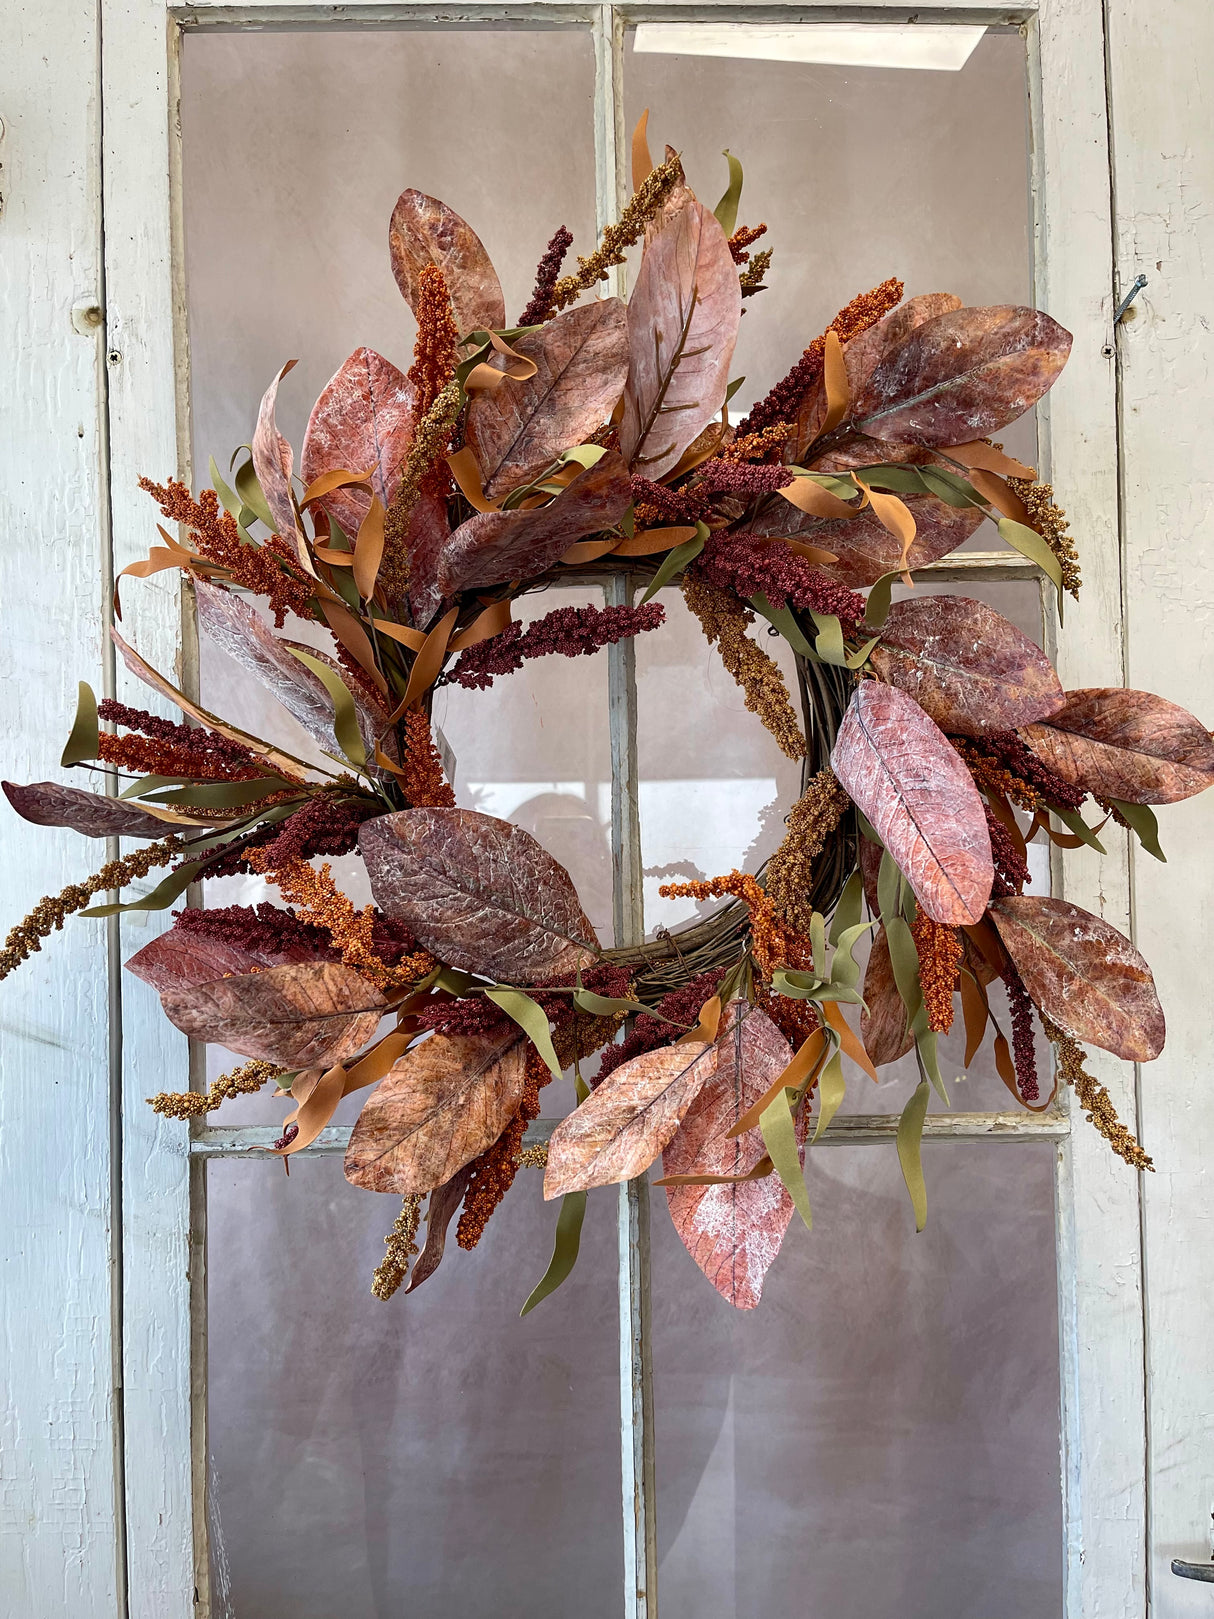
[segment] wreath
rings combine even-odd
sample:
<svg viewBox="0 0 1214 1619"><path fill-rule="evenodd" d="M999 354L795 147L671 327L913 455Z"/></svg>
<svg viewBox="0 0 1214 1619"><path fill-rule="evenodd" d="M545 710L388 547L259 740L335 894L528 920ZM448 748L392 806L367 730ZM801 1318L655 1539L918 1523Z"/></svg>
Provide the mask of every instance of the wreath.
<svg viewBox="0 0 1214 1619"><path fill-rule="evenodd" d="M659 1157L678 1234L706 1276L735 1307L753 1308L795 1209L809 1222L803 1155L841 1106L849 1064L870 1076L913 1050L919 1073L897 1127L897 1149L919 1228L927 1211L919 1144L932 1088L947 1100L935 1046L962 1004L968 1065L990 1031L998 1073L1025 1108L1047 1107L1061 1079L1128 1165L1151 1164L1085 1063L1082 1041L1138 1063L1159 1055L1165 1027L1148 964L1108 922L1065 901L1028 892L1027 842L1102 846L1082 810L1089 799L1161 859L1152 805L1188 797L1214 782L1214 737L1189 713L1151 694L1108 687L1065 692L1043 650L982 601L892 588L958 548L986 518L1052 581L1058 605L1081 584L1075 551L1050 487L991 440L1055 383L1072 339L1049 315L1022 307L967 308L949 293L910 297L893 278L853 299L741 422L730 423L731 364L745 302L762 292L773 254L752 250L767 226L739 227L740 164L715 211L695 199L673 150L654 166L641 125L634 143L634 196L593 252L562 275L571 235L558 229L540 260L532 298L512 328L484 245L450 207L409 189L389 222L390 266L419 326L410 370L360 347L315 401L294 479L292 450L274 422L281 371L262 398L248 457L196 497L180 481L142 482L171 526L129 576L180 568L191 580L201 629L264 684L319 745L317 765L204 709L112 631L124 664L192 725L81 691L62 764L101 774L104 793L48 782L4 788L25 819L140 845L38 907L7 938L5 976L69 915L162 910L214 875L259 873L284 903L184 909L126 967L154 987L177 1029L249 1059L201 1091L150 1098L158 1113L189 1119L271 1083L294 1105L274 1151L286 1160L316 1139L344 1095L371 1085L344 1162L351 1183L404 1198L372 1287L381 1299L432 1274L457 1211L457 1245L472 1248L524 1162L545 1164L545 1197L563 1197L553 1261L525 1308L551 1292L573 1264L587 1189L643 1176ZM565 870L521 827L457 806L430 729L436 685L484 689L537 656L578 656L661 627L666 586L676 586L756 716L804 773L783 842L762 870L665 886L663 894L729 900L706 920L641 946L603 949ZM636 605L555 609L525 627L511 616L519 597L571 577L624 568L649 584ZM579 1102L543 1147L523 1144L543 1087L572 1068ZM375 902L360 909L336 886L328 860L358 850ZM758 623L791 646L800 712L777 664L748 631ZM644 241L631 298L599 296L602 282ZM281 634L291 615L331 632L328 652ZM1057 1051L1049 1093L1033 1056L1036 1021ZM169 866L152 892L89 903ZM988 992L1006 985L1011 1028L1000 1028Z"/></svg>

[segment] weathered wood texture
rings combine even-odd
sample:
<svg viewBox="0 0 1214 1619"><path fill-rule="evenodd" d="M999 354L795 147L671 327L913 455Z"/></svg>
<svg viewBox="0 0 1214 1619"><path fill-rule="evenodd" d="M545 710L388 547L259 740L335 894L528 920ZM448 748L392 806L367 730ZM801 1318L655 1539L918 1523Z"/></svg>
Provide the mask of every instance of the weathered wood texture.
<svg viewBox="0 0 1214 1619"><path fill-rule="evenodd" d="M1035 30L1037 54L1034 137L1037 221L1035 298L1076 336L1065 377L1039 409L1042 460L1082 546L1084 589L1058 639L1057 662L1064 687L1123 680L1121 544L1118 520L1116 378L1109 352L1114 296L1101 0L1048 0ZM1073 1128L1058 1180L1060 1338L1062 1358L1066 1613L1070 1619L1097 1614L1122 1619L1145 1611L1145 1475L1142 1296L1138 1181L1073 1108ZM1085 850L1068 855L1055 875L1055 892L1130 931L1129 859L1123 834L1113 834L1104 859ZM1108 1086L1121 1116L1134 1119L1134 1070L1098 1052L1091 1067Z"/></svg>
<svg viewBox="0 0 1214 1619"><path fill-rule="evenodd" d="M122 1595L115 1515L115 1368L111 1356L113 1230L110 1218L110 1090L105 923L71 920L0 994L0 1611L46 1619L115 1615ZM0 594L7 626L0 644L0 689L6 694L0 751L5 777L68 779L54 767L73 713L79 677L101 686L103 657L96 612L102 595L103 517L101 412L103 336L95 314L101 294L98 85L93 4L69 0L53 6L8 2L0 20L0 192L0 531ZM104 847L72 832L35 828L4 807L0 836L5 917L16 920L41 897L94 870L105 858Z"/></svg>
<svg viewBox="0 0 1214 1619"><path fill-rule="evenodd" d="M1214 88L1214 12L1194 0L1162 0L1151 8L1151 50L1142 51L1141 14L1123 0L1107 6L1117 262L1121 292L1142 272L1149 281L1117 335L1122 411L1122 492L1128 682L1184 704L1208 724L1214 721L1214 472L1214 362L1210 336L1210 266L1214 256L1214 159L1208 111ZM1169 1025L1164 1055L1141 1070L1138 1106L1144 1142L1158 1169L1143 1180L1146 1305L1150 1611L1159 1619L1210 1612L1210 1591L1171 1574L1172 1557L1208 1563L1214 1495L1214 1169L1214 1119L1209 1076L1214 1014L1207 978L1214 939L1214 860L1208 795L1160 810L1166 867L1134 851L1134 939L1153 965Z"/></svg>

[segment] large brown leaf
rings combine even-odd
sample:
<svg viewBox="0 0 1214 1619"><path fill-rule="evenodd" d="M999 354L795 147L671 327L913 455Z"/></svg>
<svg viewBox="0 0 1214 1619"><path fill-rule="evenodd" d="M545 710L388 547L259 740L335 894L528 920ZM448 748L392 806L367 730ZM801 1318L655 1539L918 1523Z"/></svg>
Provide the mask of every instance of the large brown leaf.
<svg viewBox="0 0 1214 1619"><path fill-rule="evenodd" d="M1127 1061L1148 1061L1158 1056L1166 1040L1164 1017L1148 964L1127 938L1104 920L1064 900L1023 896L1000 899L991 904L990 916L1032 1000L1051 1019L1076 1038L1109 1051Z"/></svg>
<svg viewBox="0 0 1214 1619"><path fill-rule="evenodd" d="M462 524L451 536L436 564L437 587L442 596L540 574L551 568L578 539L614 526L632 501L629 478L622 458L613 451L579 474L554 500L544 507L527 511L494 511L479 513Z"/></svg>
<svg viewBox="0 0 1214 1619"><path fill-rule="evenodd" d="M1196 718L1179 706L1150 693L1119 688L1092 688L1067 692L1065 706L1049 716L1048 723L1027 725L1022 736L1035 753L1067 780L1100 797L1146 804L1180 801L1214 785L1214 737Z"/></svg>
<svg viewBox="0 0 1214 1619"><path fill-rule="evenodd" d="M439 563L452 535L445 495L439 487L425 482L410 516L408 536L409 558L409 607L414 627L425 628L434 616L443 599L438 582Z"/></svg>
<svg viewBox="0 0 1214 1619"><path fill-rule="evenodd" d="M864 680L857 689L836 738L831 763L841 784L868 818L929 916L943 925L962 925L978 921L984 913L994 877L990 843L981 799L967 769L937 726L908 695L890 686Z"/></svg>
<svg viewBox="0 0 1214 1619"><path fill-rule="evenodd" d="M497 330L505 325L505 304L499 280L483 244L464 220L444 203L411 188L402 193L393 209L389 229L389 248L394 277L403 296L416 315L421 273L428 265L436 265L445 278L460 335L480 329Z"/></svg>
<svg viewBox="0 0 1214 1619"><path fill-rule="evenodd" d="M523 1101L527 1045L517 1030L499 1037L434 1035L404 1054L368 1098L354 1126L345 1159L345 1176L351 1183L372 1191L421 1194L442 1186L497 1140Z"/></svg>
<svg viewBox="0 0 1214 1619"><path fill-rule="evenodd" d="M890 609L880 644L872 654L872 664L884 681L908 693L943 730L968 737L1015 729L1060 710L1067 699L1052 665L1038 646L1000 614L981 601L958 596L926 595L900 602Z"/></svg>
<svg viewBox="0 0 1214 1619"><path fill-rule="evenodd" d="M444 1255L446 1235L450 1222L462 1201L471 1177L471 1163L460 1168L448 1181L431 1192L427 1207L425 1240L409 1275L408 1282L404 1290L406 1294L416 1289L437 1269Z"/></svg>
<svg viewBox="0 0 1214 1619"><path fill-rule="evenodd" d="M317 952L299 944L277 951L255 950L175 925L151 941L125 963L126 969L159 991L190 987L271 967L323 959Z"/></svg>
<svg viewBox="0 0 1214 1619"><path fill-rule="evenodd" d="M1063 367L1070 350L1072 337L1048 315L1028 308L999 306L981 309L965 308L938 316L913 330L904 343L877 363L851 413L860 431L878 439L943 446L965 443L988 436L1016 419L1047 391Z"/></svg>
<svg viewBox="0 0 1214 1619"><path fill-rule="evenodd" d="M588 439L610 415L621 394L629 366L625 305L616 297L569 309L513 345L517 353L535 362L537 373L531 379L475 393L468 408L465 437L475 453L486 494L497 499L535 478L565 450Z"/></svg>
<svg viewBox="0 0 1214 1619"><path fill-rule="evenodd" d="M52 782L21 784L4 781L3 790L14 810L25 820L38 825L69 828L90 837L164 838L173 828L169 824L129 802Z"/></svg>
<svg viewBox="0 0 1214 1619"><path fill-rule="evenodd" d="M399 811L364 823L358 839L376 901L388 915L405 920L423 946L453 967L484 974L502 982L530 982L590 965L598 952L597 941L567 871L525 830L482 813L462 809L430 808Z"/></svg>
<svg viewBox="0 0 1214 1619"><path fill-rule="evenodd" d="M861 1014L860 1033L862 1042L875 1066L884 1066L897 1061L912 1049L915 1040L909 1031L905 1005L898 992L892 969L885 929L881 926L874 937L861 991L866 1005Z"/></svg>
<svg viewBox="0 0 1214 1619"><path fill-rule="evenodd" d="M574 1112L561 1121L550 1140L543 1195L549 1200L566 1192L623 1182L642 1174L671 1141L696 1096L713 1076L721 1059L719 1047L696 1041L657 1049L627 1061L609 1075Z"/></svg>
<svg viewBox="0 0 1214 1619"><path fill-rule="evenodd" d="M353 472L370 471L369 485L387 509L399 484L401 471L417 424L417 391L400 370L375 351L361 346L346 360L321 393L311 412L301 452L301 474L308 486L324 472L343 469ZM331 491L316 503L353 539L369 509L371 495L363 488L345 487Z"/></svg>
<svg viewBox="0 0 1214 1619"><path fill-rule="evenodd" d="M901 567L901 543L875 516L868 506L854 519L822 519L805 514L786 500L777 497L765 503L758 514L740 533L797 539L825 549L838 557L835 563L818 565L824 574L851 589L872 585L884 574ZM900 496L916 520L916 534L906 559L910 568L920 568L949 554L970 538L985 516L976 508L954 508L930 495Z"/></svg>
<svg viewBox="0 0 1214 1619"><path fill-rule="evenodd" d="M162 1007L172 1023L191 1038L221 1045L246 1057L260 1058L293 1069L341 1063L374 1035L387 1002L376 988L342 963L318 962L286 965L179 988L173 986L161 992Z"/></svg>
<svg viewBox="0 0 1214 1619"><path fill-rule="evenodd" d="M282 379L296 362L292 361L282 368L263 395L251 444L253 465L279 534L289 539L297 532L296 514L291 492L293 453L288 441L277 428L275 414L277 392Z"/></svg>
<svg viewBox="0 0 1214 1619"><path fill-rule="evenodd" d="M723 230L712 214L687 191L674 211L668 214L661 228L646 244L637 281L628 305L629 368L620 433L621 449L632 470L654 481L673 468L701 430L722 409L741 313L739 280Z"/></svg>
<svg viewBox="0 0 1214 1619"><path fill-rule="evenodd" d="M714 1072L689 1107L675 1136L663 1152L664 1174L746 1175L767 1153L758 1127L730 1140L727 1133L771 1087L792 1058L791 1047L767 1014L735 1001L726 1010L717 1042L718 1059ZM792 1199L776 1174L760 1179L729 1184L668 1186L666 1192L675 1229L695 1262L725 1300L737 1308L752 1309L759 1303L765 1276L779 1251L793 1211Z"/></svg>

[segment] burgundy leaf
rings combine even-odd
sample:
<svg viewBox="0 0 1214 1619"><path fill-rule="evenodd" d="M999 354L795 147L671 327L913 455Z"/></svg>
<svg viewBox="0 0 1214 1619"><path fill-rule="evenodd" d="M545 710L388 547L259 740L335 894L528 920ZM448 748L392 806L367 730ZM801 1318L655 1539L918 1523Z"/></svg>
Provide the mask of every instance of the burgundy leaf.
<svg viewBox="0 0 1214 1619"><path fill-rule="evenodd" d="M514 1027L501 1037L435 1035L406 1052L373 1091L354 1126L345 1158L345 1176L352 1184L374 1191L421 1194L442 1186L498 1139L523 1100L527 1045Z"/></svg>
<svg viewBox="0 0 1214 1619"><path fill-rule="evenodd" d="M918 326L901 346L881 359L854 405L853 415L861 432L880 439L943 446L972 442L1005 427L1035 403L1052 385L1069 355L1072 337L1048 315L1028 308L997 306L983 309L966 308L943 314Z"/></svg>
<svg viewBox="0 0 1214 1619"><path fill-rule="evenodd" d="M250 949L215 936L186 930L175 925L141 949L126 962L126 969L158 990L183 989L229 977L248 974L257 969L319 960L317 954L300 943L275 951Z"/></svg>
<svg viewBox="0 0 1214 1619"><path fill-rule="evenodd" d="M441 489L424 482L410 517L408 538L409 552L409 605L414 626L421 628L429 624L444 598L438 583L438 566L452 536L446 498Z"/></svg>
<svg viewBox="0 0 1214 1619"><path fill-rule="evenodd" d="M498 330L505 326L505 304L499 280L483 244L464 220L444 203L412 188L403 192L394 207L389 228L389 246L393 273L402 294L416 315L421 272L432 263L442 272L451 298L456 324L462 336L476 330Z"/></svg>
<svg viewBox="0 0 1214 1619"><path fill-rule="evenodd" d="M1076 1038L1109 1051L1127 1061L1149 1061L1160 1055L1165 1039L1165 1023L1149 966L1130 941L1103 919L1065 901L1046 897L1021 896L992 902L990 916L1033 1002L1051 1019Z"/></svg>
<svg viewBox="0 0 1214 1619"><path fill-rule="evenodd" d="M254 469L274 519L277 532L288 539L297 532L297 519L291 491L293 455L289 442L278 430L275 419L276 396L281 380L296 363L292 361L285 364L266 391L261 401L251 446Z"/></svg>
<svg viewBox="0 0 1214 1619"><path fill-rule="evenodd" d="M1065 706L1049 716L1048 723L1027 725L1022 737L1039 757L1064 779L1098 796L1145 804L1175 802L1197 794L1214 783L1214 737L1196 718L1179 706L1150 693L1119 688L1093 688L1067 692Z"/></svg>
<svg viewBox="0 0 1214 1619"><path fill-rule="evenodd" d="M982 602L959 596L925 595L892 606L879 645L872 654L872 664L883 680L910 694L943 731L968 736L1011 730L1054 713L1067 701L1052 664L1040 648L998 612Z"/></svg>
<svg viewBox="0 0 1214 1619"><path fill-rule="evenodd" d="M363 823L358 840L377 904L390 916L404 920L422 945L449 965L507 982L531 982L591 965L599 946L568 874L527 831L479 812L444 807L401 811Z"/></svg>
<svg viewBox="0 0 1214 1619"><path fill-rule="evenodd" d="M613 298L578 306L556 316L537 331L518 339L513 348L538 366L534 378L474 393L467 414L466 437L476 456L486 494L497 499L537 477L566 449L585 441L605 422L621 395L628 368L625 305Z"/></svg>
<svg viewBox="0 0 1214 1619"><path fill-rule="evenodd" d="M927 914L938 923L957 926L977 922L985 911L993 880L993 865L982 801L967 769L936 725L908 695L892 687L865 680L857 689L836 737L831 762L839 781L865 815L906 878Z"/></svg>
<svg viewBox="0 0 1214 1619"><path fill-rule="evenodd" d="M301 452L301 475L308 486L324 473L342 468L356 473L370 470L370 486L387 509L399 484L401 471L417 424L417 391L402 372L377 352L363 346L353 352L322 391L311 412ZM363 488L343 487L321 497L317 503L339 526L352 539L369 509L371 495Z"/></svg>
<svg viewBox="0 0 1214 1619"><path fill-rule="evenodd" d="M443 1258L448 1227L463 1199L472 1173L471 1163L461 1168L445 1183L430 1193L427 1209L425 1240L409 1275L408 1282L404 1290L406 1294L418 1287L434 1273Z"/></svg>
<svg viewBox="0 0 1214 1619"><path fill-rule="evenodd" d="M727 1006L717 1043L718 1061L714 1071L688 1109L677 1132L663 1153L663 1173L743 1176L756 1168L767 1152L758 1127L732 1139L726 1133L769 1090L792 1058L788 1042L765 1013L736 1001ZM668 1186L666 1192L674 1225L692 1258L725 1300L737 1308L751 1309L758 1305L765 1277L780 1248L794 1209L791 1198L776 1174L764 1178L727 1184Z"/></svg>
<svg viewBox="0 0 1214 1619"><path fill-rule="evenodd" d="M737 533L797 539L833 552L837 562L817 565L826 576L851 589L871 586L883 575L900 567L901 542L878 521L869 506L852 519L821 519L805 514L786 500L778 497L765 502L758 516ZM983 520L984 513L975 508L954 508L930 495L900 496L916 520L916 534L908 553L908 564L913 570L950 554L968 539Z"/></svg>
<svg viewBox="0 0 1214 1619"><path fill-rule="evenodd" d="M909 1032L906 1008L898 991L892 968L885 929L881 927L876 933L866 968L862 991L865 1007L861 1014L860 1038L874 1065L880 1067L897 1061L911 1050L914 1044L913 1035Z"/></svg>
<svg viewBox="0 0 1214 1619"><path fill-rule="evenodd" d="M171 1023L191 1038L225 1046L233 1052L296 1069L341 1063L372 1037L388 1004L377 989L350 968L340 963L316 962L280 966L205 983L170 987L161 992L161 1003Z"/></svg>
<svg viewBox="0 0 1214 1619"><path fill-rule="evenodd" d="M26 821L45 826L66 827L90 837L162 838L173 828L165 821L129 802L52 782L20 784L5 781L2 785L4 793L15 811Z"/></svg>
<svg viewBox="0 0 1214 1619"><path fill-rule="evenodd" d="M706 424L722 409L741 314L739 278L720 224L688 191L675 209L666 213L661 229L646 242L638 278L628 305L629 370L620 433L620 448L633 471L655 481L672 469Z"/></svg>
<svg viewBox="0 0 1214 1619"><path fill-rule="evenodd" d="M443 597L524 577L531 578L550 569L579 538L611 528L620 519L631 501L630 481L622 458L613 451L579 474L550 504L531 511L489 511L473 516L454 532L437 563L437 585Z"/></svg>

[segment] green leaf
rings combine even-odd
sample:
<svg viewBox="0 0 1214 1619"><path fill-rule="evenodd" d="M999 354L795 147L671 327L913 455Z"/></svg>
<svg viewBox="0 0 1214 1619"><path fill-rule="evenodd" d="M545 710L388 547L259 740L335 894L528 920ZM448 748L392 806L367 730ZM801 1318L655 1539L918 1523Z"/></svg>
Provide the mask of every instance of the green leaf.
<svg viewBox="0 0 1214 1619"><path fill-rule="evenodd" d="M1068 828L1086 844L1102 855L1106 850L1093 829L1088 826L1079 812L1051 804L1049 808Z"/></svg>
<svg viewBox="0 0 1214 1619"><path fill-rule="evenodd" d="M237 471L235 477L235 487L243 502L272 532L276 532L276 523L257 476L251 456Z"/></svg>
<svg viewBox="0 0 1214 1619"><path fill-rule="evenodd" d="M729 382L725 395L725 403L728 404L737 392L744 384L746 379L744 375Z"/></svg>
<svg viewBox="0 0 1214 1619"><path fill-rule="evenodd" d="M674 548L663 559L649 587L642 598L642 603L647 602L676 574L692 562L702 551L709 536L709 531L706 524L699 522L696 527L696 533L693 538Z"/></svg>
<svg viewBox="0 0 1214 1619"><path fill-rule="evenodd" d="M919 977L918 958L910 928L901 915L884 916L886 937L896 987L907 1011L908 1023L912 1024L923 1006L923 1000Z"/></svg>
<svg viewBox="0 0 1214 1619"><path fill-rule="evenodd" d="M877 489L900 493L920 493L925 489L918 467L883 465L857 469L856 476L858 480Z"/></svg>
<svg viewBox="0 0 1214 1619"><path fill-rule="evenodd" d="M714 210L714 214L724 233L727 238L733 235L736 229L737 214L743 185L743 169L740 161L726 148L723 153L727 160L729 173L729 185Z"/></svg>
<svg viewBox="0 0 1214 1619"><path fill-rule="evenodd" d="M1144 850L1160 861L1166 863L1166 857L1162 851L1159 841L1157 818L1151 808L1144 804L1136 804L1109 798L1108 803L1114 806L1128 823L1137 836Z"/></svg>
<svg viewBox="0 0 1214 1619"><path fill-rule="evenodd" d="M841 622L837 616L818 612L810 608L810 613L818 633L815 639L815 651L823 663L838 667L847 667L847 660Z"/></svg>
<svg viewBox="0 0 1214 1619"><path fill-rule="evenodd" d="M272 776L252 779L198 782L164 791L146 792L140 795L149 801L173 807L195 805L213 808L233 808L253 803L298 785Z"/></svg>
<svg viewBox="0 0 1214 1619"><path fill-rule="evenodd" d="M917 1231L922 1231L926 1225L927 1209L926 1189L921 1160L922 1133L927 1112L930 1090L927 1080L923 1080L916 1088L900 1117L896 1139L899 1161L915 1215Z"/></svg>
<svg viewBox="0 0 1214 1619"><path fill-rule="evenodd" d="M880 633L871 638L857 651L846 658L845 662L848 669L854 671L863 667L867 662L873 650L881 639Z"/></svg>
<svg viewBox="0 0 1214 1619"><path fill-rule="evenodd" d="M859 980L860 967L854 956L854 948L859 939L875 925L871 922L858 922L842 932L832 963L831 988L854 989Z"/></svg>
<svg viewBox="0 0 1214 1619"><path fill-rule="evenodd" d="M812 1229L812 1212L800 1162L794 1122L789 1100L789 1093L786 1088L776 1096L760 1116L759 1126L767 1152L807 1229Z"/></svg>
<svg viewBox="0 0 1214 1619"><path fill-rule="evenodd" d="M884 627L890 610L893 586L903 577L902 570L892 570L879 578L870 589L866 603L865 622L878 631Z"/></svg>
<svg viewBox="0 0 1214 1619"><path fill-rule="evenodd" d="M815 911L811 912L810 937L814 973L819 980L825 980L827 976L826 955L826 934L825 919L821 912Z"/></svg>
<svg viewBox="0 0 1214 1619"><path fill-rule="evenodd" d="M212 485L226 511L240 524L244 504L224 480L220 474L213 456L209 460L209 471Z"/></svg>
<svg viewBox="0 0 1214 1619"><path fill-rule="evenodd" d="M144 912L164 910L176 900L196 877L206 864L206 860L198 860L187 864L168 874L153 891L131 902L115 902L92 907L79 913L83 917L104 917L115 914L131 912Z"/></svg>
<svg viewBox="0 0 1214 1619"><path fill-rule="evenodd" d="M630 504L620 521L619 528L626 538L634 538L636 530L635 505Z"/></svg>
<svg viewBox="0 0 1214 1619"><path fill-rule="evenodd" d="M836 474L812 472L802 467L791 465L784 469L799 477L805 477L843 501L854 501L860 491L851 474L840 475ZM860 507L855 507L854 511L859 511Z"/></svg>
<svg viewBox="0 0 1214 1619"><path fill-rule="evenodd" d="M848 879L839 897L833 914L829 937L832 947L837 947L843 934L857 925L860 921L863 898L863 883L862 874L857 867Z"/></svg>
<svg viewBox="0 0 1214 1619"><path fill-rule="evenodd" d="M99 724L95 694L87 683L81 681L78 686L78 703L73 725L62 754L60 763L63 767L97 759L99 747Z"/></svg>
<svg viewBox="0 0 1214 1619"><path fill-rule="evenodd" d="M561 463L575 462L584 468L593 467L607 452L605 446L594 444L587 443L575 445L561 453L559 459Z"/></svg>
<svg viewBox="0 0 1214 1619"><path fill-rule="evenodd" d="M883 849L882 841L869 820L858 807L852 806L854 811L861 834L868 842Z"/></svg>
<svg viewBox="0 0 1214 1619"><path fill-rule="evenodd" d="M558 1215L553 1254L546 1272L524 1303L519 1316L525 1316L563 1283L571 1272L579 1254L581 1232L586 1208L587 1194L584 1190L564 1194Z"/></svg>
<svg viewBox="0 0 1214 1619"><path fill-rule="evenodd" d="M1064 604L1062 575L1059 561L1042 536L1027 526L1007 518L997 518L998 531L1007 544L1038 565L1054 583L1060 625L1063 621Z"/></svg>
<svg viewBox="0 0 1214 1619"><path fill-rule="evenodd" d="M817 655L800 629L791 611L786 605L775 607L764 594L759 593L750 598L751 605L774 625L799 655L818 661Z"/></svg>
<svg viewBox="0 0 1214 1619"><path fill-rule="evenodd" d="M618 1012L639 1013L652 1013L652 1009L641 1002L627 998L605 997L584 989L578 989L573 996L573 1002L581 1010L596 1016L609 1016Z"/></svg>
<svg viewBox="0 0 1214 1619"><path fill-rule="evenodd" d="M465 996L475 981L473 975L460 970L445 966L439 972L434 981L435 987L459 998Z"/></svg>
<svg viewBox="0 0 1214 1619"><path fill-rule="evenodd" d="M812 974L788 969L778 969L773 973L772 987L775 992L788 998L799 999L816 999L822 982Z"/></svg>
<svg viewBox="0 0 1214 1619"><path fill-rule="evenodd" d="M900 914L899 896L902 877L901 872L889 851L883 849L878 875L877 888L878 910L884 922Z"/></svg>
<svg viewBox="0 0 1214 1619"><path fill-rule="evenodd" d="M359 727L353 698L347 686L333 670L312 655L292 647L289 651L320 679L334 704L334 733L343 755L357 769L362 770L366 764L366 750Z"/></svg>
<svg viewBox="0 0 1214 1619"><path fill-rule="evenodd" d="M933 464L918 466L919 475L929 492L955 508L977 507L984 508L991 504L982 498L967 480L948 470Z"/></svg>
<svg viewBox="0 0 1214 1619"><path fill-rule="evenodd" d="M812 1140L816 1142L828 1127L845 1097L846 1083L843 1070L841 1052L836 1050L820 1074L818 1087L819 1093L819 1112Z"/></svg>
<svg viewBox="0 0 1214 1619"><path fill-rule="evenodd" d="M148 775L131 782L118 797L123 800L145 796L160 788L185 785L195 778L179 776Z"/></svg>
<svg viewBox="0 0 1214 1619"><path fill-rule="evenodd" d="M927 1015L925 1006L921 1005L915 1019L914 1036L921 1066L945 1106L951 1106L945 1082L941 1073L938 1060L938 1037L936 1032L927 1028Z"/></svg>
<svg viewBox="0 0 1214 1619"><path fill-rule="evenodd" d="M556 1079L561 1079L562 1071L551 1041L548 1016L537 1002L519 989L494 987L485 990L485 996L497 1005L523 1029Z"/></svg>

